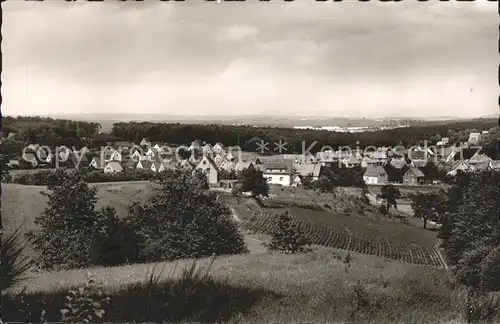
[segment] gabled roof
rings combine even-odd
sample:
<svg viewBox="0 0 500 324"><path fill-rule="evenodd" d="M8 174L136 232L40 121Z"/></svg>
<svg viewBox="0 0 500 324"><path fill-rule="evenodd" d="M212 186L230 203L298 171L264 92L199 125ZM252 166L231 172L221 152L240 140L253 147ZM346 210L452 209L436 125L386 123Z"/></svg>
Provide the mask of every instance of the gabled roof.
<svg viewBox="0 0 500 324"><path fill-rule="evenodd" d="M120 163L115 161L111 161L113 162L109 162L106 166L107 167L109 166L110 167L114 170L122 171L123 169Z"/></svg>
<svg viewBox="0 0 500 324"><path fill-rule="evenodd" d="M390 162L391 165L395 168L400 169L404 168L406 164L406 160L403 158L392 158Z"/></svg>
<svg viewBox="0 0 500 324"><path fill-rule="evenodd" d="M298 167L297 172L298 173L302 176L306 176L312 173L313 177L319 177L321 166L320 164L304 163L302 165Z"/></svg>
<svg viewBox="0 0 500 324"><path fill-rule="evenodd" d="M370 177L379 177L381 173L387 174L385 170L382 166L368 166L363 176Z"/></svg>
<svg viewBox="0 0 500 324"><path fill-rule="evenodd" d="M463 166L467 168L470 168L468 164L465 161L461 160L457 160L459 161L455 161L450 165L450 169L453 170L461 166Z"/></svg>
<svg viewBox="0 0 500 324"><path fill-rule="evenodd" d="M490 169L490 163L488 162L481 162L477 164L474 167L475 170L485 171L489 169Z"/></svg>
<svg viewBox="0 0 500 324"><path fill-rule="evenodd" d="M210 164L211 167L218 171L219 171L219 169L215 162L210 157L205 155L201 160L196 167L197 168L203 167L203 162L206 161Z"/></svg>
<svg viewBox="0 0 500 324"><path fill-rule="evenodd" d="M153 161L151 168L154 166L154 168L157 172L158 171L160 167L162 164L163 163L159 161L155 161L154 163Z"/></svg>
<svg viewBox="0 0 500 324"><path fill-rule="evenodd" d="M234 166L234 169L239 172L249 167L252 163L248 162L242 162L241 161L237 162Z"/></svg>
<svg viewBox="0 0 500 324"><path fill-rule="evenodd" d="M482 154L478 154L478 152L477 152L469 159L469 163L480 163L484 162L489 163L492 159L487 156L488 155Z"/></svg>
<svg viewBox="0 0 500 324"><path fill-rule="evenodd" d="M263 169L265 173L279 172L280 173L286 173L291 171L291 165L288 163L273 162L269 162L264 165ZM280 170L278 171L273 171L275 170Z"/></svg>
<svg viewBox="0 0 500 324"><path fill-rule="evenodd" d="M425 176L422 171L417 168L413 167L411 167L406 171L405 175L413 175L417 177L425 177Z"/></svg>

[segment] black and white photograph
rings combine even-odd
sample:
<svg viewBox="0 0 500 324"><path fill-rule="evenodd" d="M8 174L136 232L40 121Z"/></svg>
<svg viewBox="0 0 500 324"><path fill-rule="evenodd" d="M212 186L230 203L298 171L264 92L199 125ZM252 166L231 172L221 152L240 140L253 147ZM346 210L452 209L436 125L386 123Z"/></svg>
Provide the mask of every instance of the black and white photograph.
<svg viewBox="0 0 500 324"><path fill-rule="evenodd" d="M1 189L1 323L393 323L500 324L500 206L499 1L466 1L250 0L36 1L8 0L2 2L0 151Z"/></svg>

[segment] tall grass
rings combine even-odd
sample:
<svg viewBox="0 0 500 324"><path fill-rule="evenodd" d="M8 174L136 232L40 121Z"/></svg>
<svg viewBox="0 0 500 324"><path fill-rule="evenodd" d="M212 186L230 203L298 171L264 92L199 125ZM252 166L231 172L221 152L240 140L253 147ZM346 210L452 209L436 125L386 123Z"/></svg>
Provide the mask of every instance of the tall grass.
<svg viewBox="0 0 500 324"><path fill-rule="evenodd" d="M23 254L28 242L22 237L22 225L11 233L5 236L2 230L1 237L2 241L1 246L1 289L3 290L8 288L20 281L26 279L25 274L34 264L35 260Z"/></svg>

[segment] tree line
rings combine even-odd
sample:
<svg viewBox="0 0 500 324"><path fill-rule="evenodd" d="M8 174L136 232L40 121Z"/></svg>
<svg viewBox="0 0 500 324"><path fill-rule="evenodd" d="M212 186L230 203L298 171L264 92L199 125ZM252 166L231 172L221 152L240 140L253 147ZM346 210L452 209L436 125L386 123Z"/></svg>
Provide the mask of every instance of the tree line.
<svg viewBox="0 0 500 324"><path fill-rule="evenodd" d="M318 143L311 148L310 152L316 153L324 146L330 146L336 149L342 146L355 146L357 142L361 148L369 146L394 146L399 145L408 146L422 144L425 140L430 144L434 144L442 138L451 135L451 143L457 143L466 141L470 132L474 131L491 130L497 139L499 134L497 121L493 119L481 119L472 121L457 122L446 124L429 125L358 133L345 133L322 130L300 129L276 127L258 127L239 125L223 125L135 122L126 122L115 123L112 129L111 135L130 141L139 142L143 138L147 138L152 141L180 144L187 144L197 139L213 144L219 142L229 146L239 146L248 151L255 151L260 140L271 143L281 140L287 142L287 153L302 152L304 141L306 149L315 142Z"/></svg>

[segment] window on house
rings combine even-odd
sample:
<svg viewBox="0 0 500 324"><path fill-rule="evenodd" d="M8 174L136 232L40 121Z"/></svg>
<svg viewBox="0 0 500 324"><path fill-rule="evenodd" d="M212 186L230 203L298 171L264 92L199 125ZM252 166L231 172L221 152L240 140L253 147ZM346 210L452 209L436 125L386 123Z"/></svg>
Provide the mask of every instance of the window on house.
<svg viewBox="0 0 500 324"><path fill-rule="evenodd" d="M283 181L283 177L281 177L280 176L279 181Z"/></svg>

